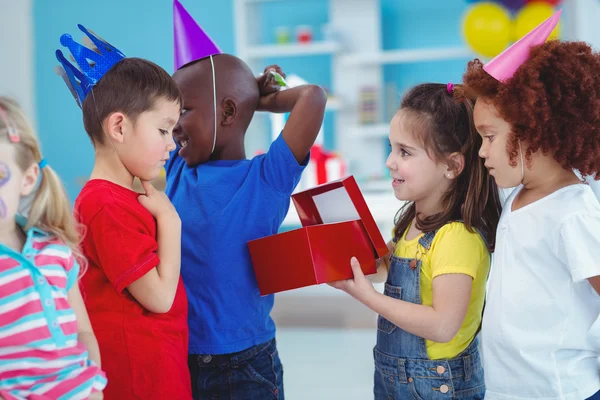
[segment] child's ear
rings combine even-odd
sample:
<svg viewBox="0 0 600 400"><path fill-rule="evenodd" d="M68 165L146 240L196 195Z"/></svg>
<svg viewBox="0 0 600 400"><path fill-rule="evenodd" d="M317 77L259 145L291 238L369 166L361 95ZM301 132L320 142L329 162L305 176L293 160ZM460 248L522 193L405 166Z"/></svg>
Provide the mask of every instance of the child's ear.
<svg viewBox="0 0 600 400"><path fill-rule="evenodd" d="M41 172L38 163L34 163L27 169L23 175L21 185L20 195L25 196L29 195L35 189L38 179L40 172Z"/></svg>
<svg viewBox="0 0 600 400"><path fill-rule="evenodd" d="M128 120L124 114L120 112L114 112L109 115L105 120L103 124L103 129L106 134L109 138L109 140L112 140L118 143L122 143L126 124Z"/></svg>
<svg viewBox="0 0 600 400"><path fill-rule="evenodd" d="M238 110L238 106L235 100L227 97L223 100L222 104L222 108L223 112L221 125L226 126L231 125L235 119L237 115Z"/></svg>
<svg viewBox="0 0 600 400"><path fill-rule="evenodd" d="M450 179L455 179L461 174L464 169L465 165L465 158L463 154L456 152L449 155L449 161L447 165L446 177Z"/></svg>

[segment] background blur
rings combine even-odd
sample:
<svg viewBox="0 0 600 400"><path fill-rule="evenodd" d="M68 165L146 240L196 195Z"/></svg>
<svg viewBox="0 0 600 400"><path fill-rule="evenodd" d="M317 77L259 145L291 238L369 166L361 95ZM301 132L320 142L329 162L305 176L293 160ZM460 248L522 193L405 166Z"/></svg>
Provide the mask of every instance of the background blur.
<svg viewBox="0 0 600 400"><path fill-rule="evenodd" d="M399 204L392 195L386 168L388 124L404 92L413 85L429 81L458 83L469 60L475 57L486 59L493 57L560 7L564 10L557 36L563 39L587 41L598 50L600 46L600 0L575 0L530 2L523 0L488 2L451 0L180 0L193 17L225 52L241 56L258 75L266 64L277 63L286 71L290 85L309 82L325 86L330 96L325 122L312 159L299 190L347 174L355 176L385 237L389 236ZM101 2L33 0L0 0L0 95L9 95L19 100L37 128L43 144L44 155L61 176L73 201L93 166L93 149L83 129L80 111L61 79L54 74L55 55L61 33L71 33L78 40L82 35L76 24L81 23L130 56L148 58L173 73L172 1L168 0L105 0ZM290 399L372 399L372 347L375 342L375 314L329 286L318 286L278 294L274 314L279 326L278 340L285 371L286 396ZM257 115L247 135L247 153L249 157L266 150L285 122L286 116ZM282 229L293 229L299 225L292 209ZM316 176L316 163L326 163L327 176Z"/></svg>

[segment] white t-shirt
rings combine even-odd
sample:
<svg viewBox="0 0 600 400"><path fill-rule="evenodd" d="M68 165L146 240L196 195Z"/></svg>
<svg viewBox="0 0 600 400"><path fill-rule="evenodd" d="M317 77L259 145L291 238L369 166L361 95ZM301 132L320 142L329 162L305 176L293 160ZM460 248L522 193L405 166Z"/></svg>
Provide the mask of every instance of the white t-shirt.
<svg viewBox="0 0 600 400"><path fill-rule="evenodd" d="M594 180L593 178L589 177L588 176L587 181L592 190L595 194L599 201L600 201L600 180Z"/></svg>
<svg viewBox="0 0 600 400"><path fill-rule="evenodd" d="M549 399L583 400L600 390L600 298L586 278L600 275L600 204L589 186L582 184L576 184L561 189L533 203L515 211L511 211L513 201L521 188L513 191L506 201L498 227L496 244L482 326L482 349L486 388L486 399Z"/></svg>

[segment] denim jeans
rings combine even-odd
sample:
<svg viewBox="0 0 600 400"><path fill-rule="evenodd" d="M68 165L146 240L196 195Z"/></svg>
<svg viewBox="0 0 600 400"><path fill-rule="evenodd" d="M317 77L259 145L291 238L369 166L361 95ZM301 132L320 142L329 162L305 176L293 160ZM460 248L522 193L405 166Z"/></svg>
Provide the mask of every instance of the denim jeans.
<svg viewBox="0 0 600 400"><path fill-rule="evenodd" d="M190 354L188 358L188 364L191 376L193 400L284 400L283 379L283 371L276 345L275 339L266 343L255 346L241 352L227 355L202 355Z"/></svg>

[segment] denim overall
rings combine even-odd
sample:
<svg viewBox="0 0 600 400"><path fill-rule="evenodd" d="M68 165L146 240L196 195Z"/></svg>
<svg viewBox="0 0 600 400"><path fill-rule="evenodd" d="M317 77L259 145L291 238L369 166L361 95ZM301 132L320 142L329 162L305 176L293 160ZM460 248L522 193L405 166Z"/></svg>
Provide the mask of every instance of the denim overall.
<svg viewBox="0 0 600 400"><path fill-rule="evenodd" d="M478 335L463 352L454 359L430 360L427 355L425 339L404 331L379 315L377 343L374 349L375 371L374 390L375 400L446 399L483 399L485 393L484 376L480 357ZM388 277L385 286L385 295L416 304L421 304L420 283L421 260L416 259L412 270L410 264L414 260L392 256ZM428 232L419 239L422 254L429 250L436 232Z"/></svg>

